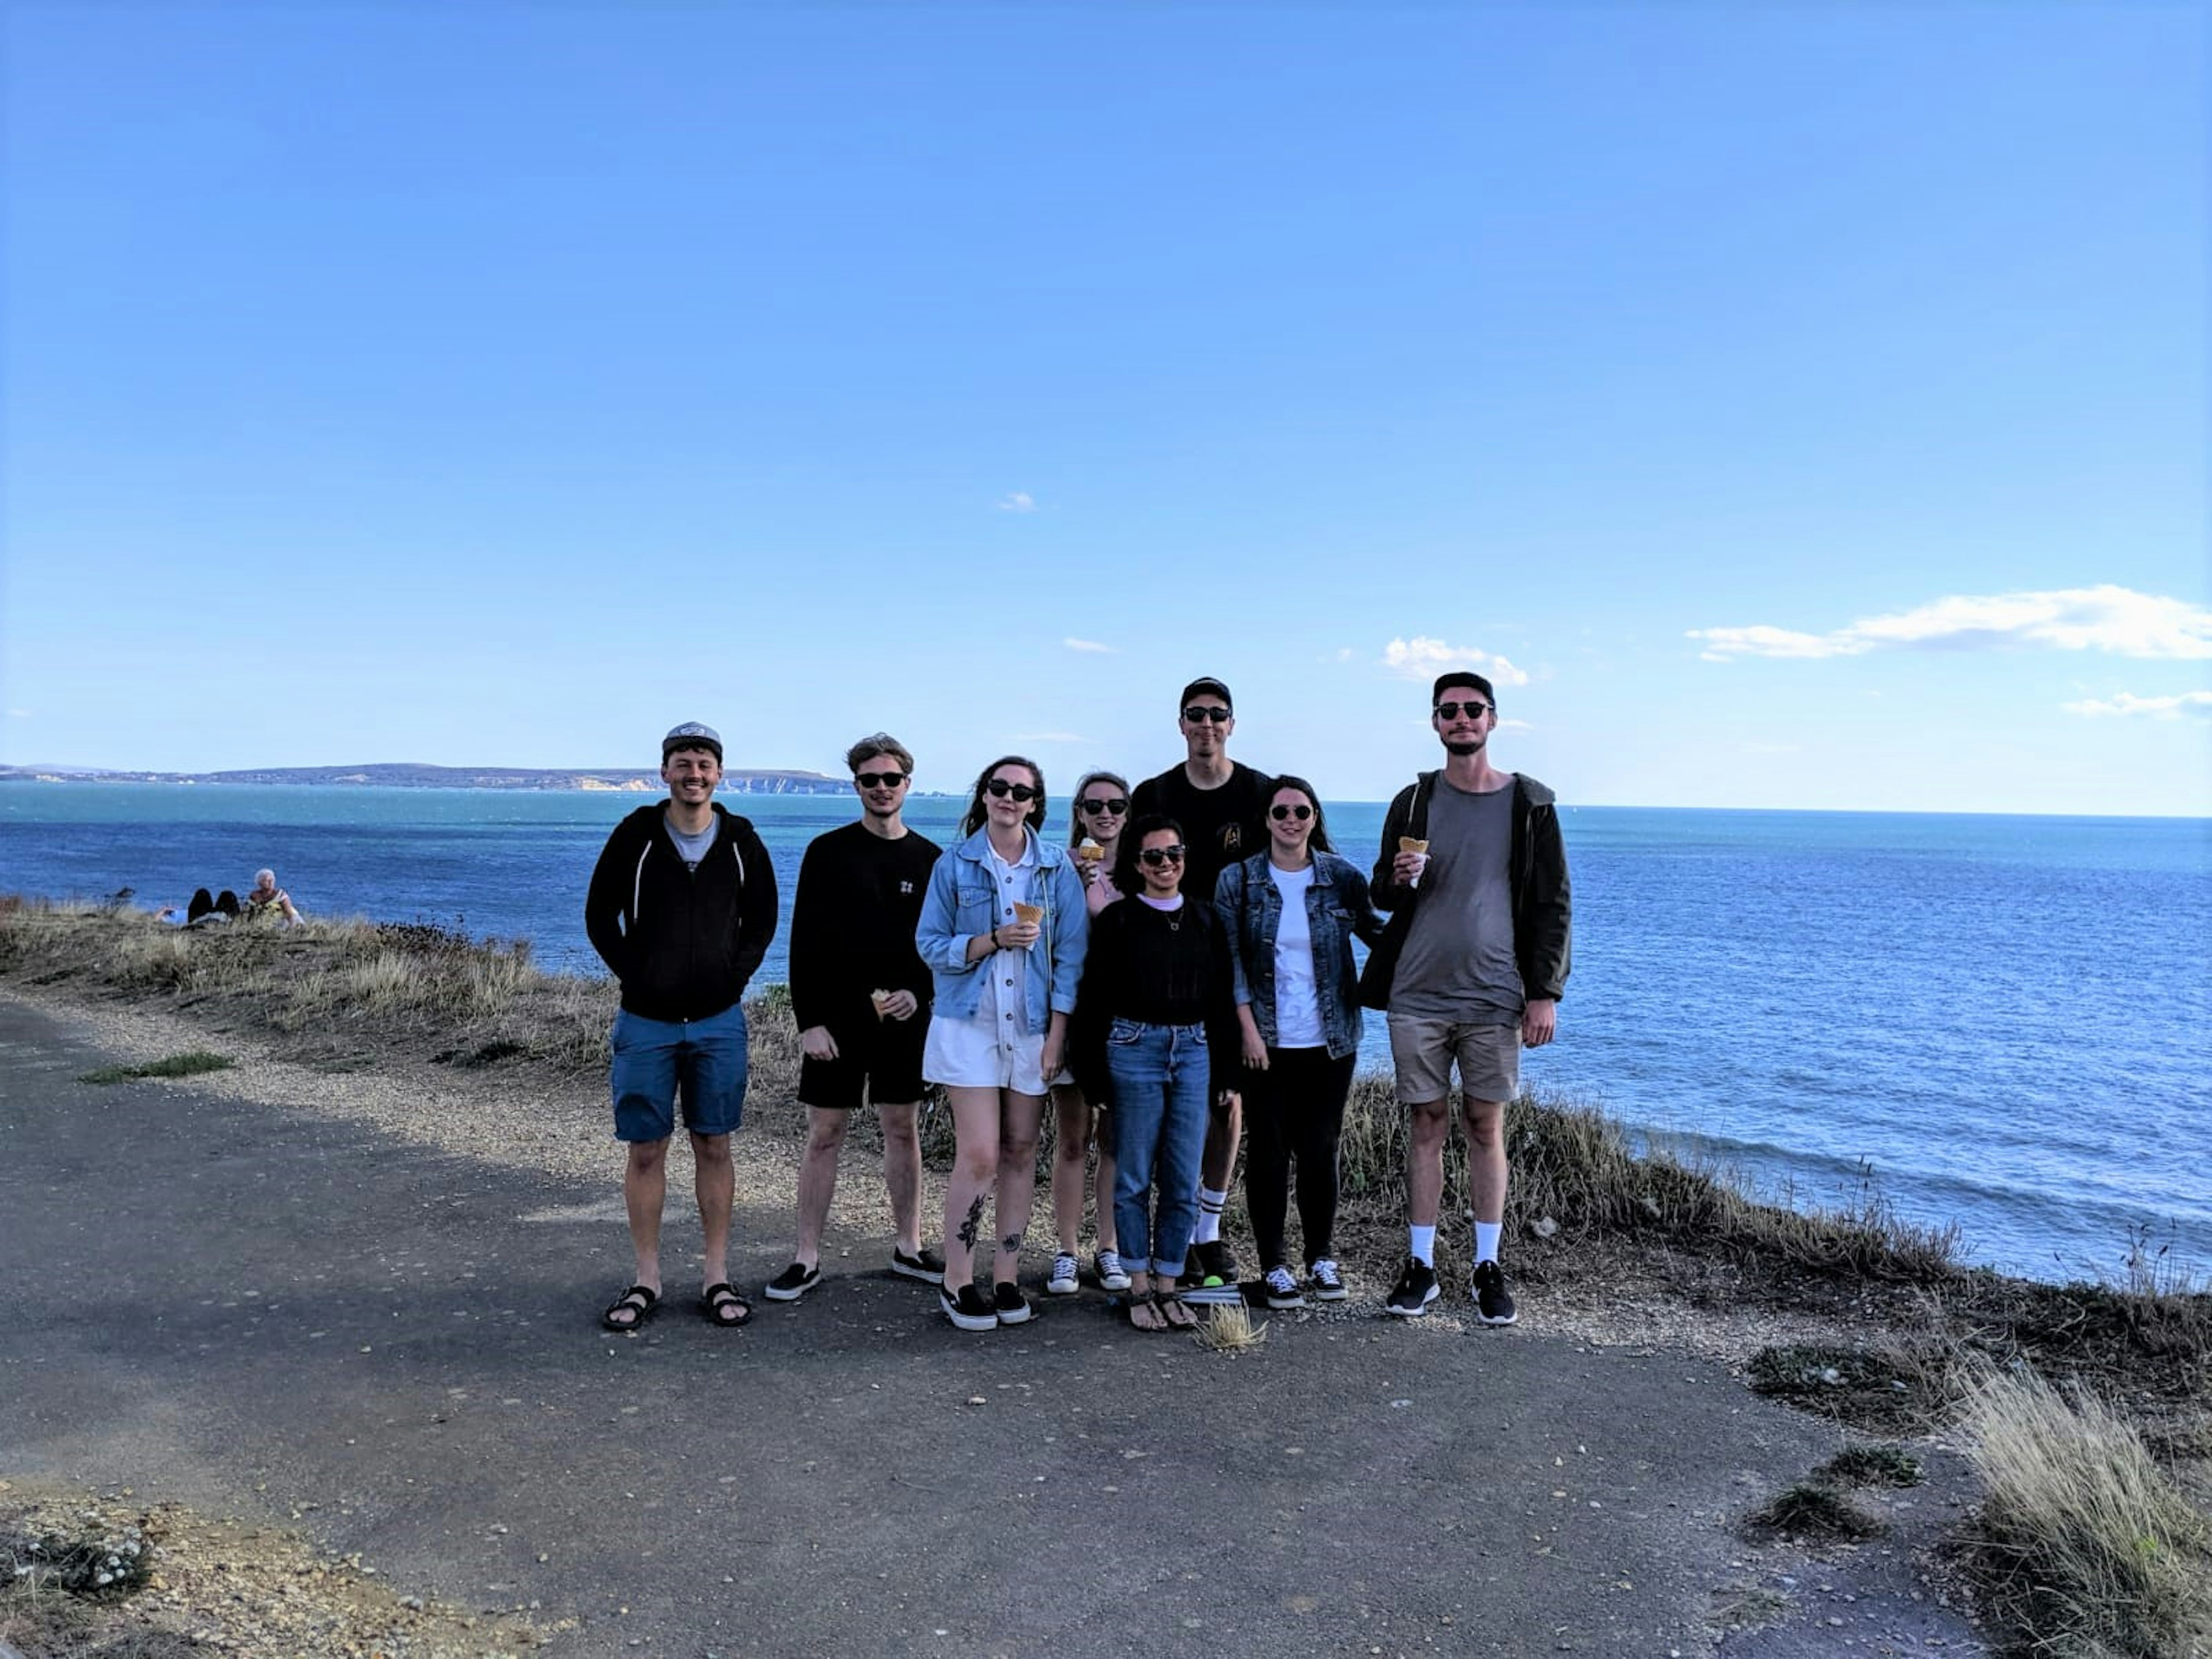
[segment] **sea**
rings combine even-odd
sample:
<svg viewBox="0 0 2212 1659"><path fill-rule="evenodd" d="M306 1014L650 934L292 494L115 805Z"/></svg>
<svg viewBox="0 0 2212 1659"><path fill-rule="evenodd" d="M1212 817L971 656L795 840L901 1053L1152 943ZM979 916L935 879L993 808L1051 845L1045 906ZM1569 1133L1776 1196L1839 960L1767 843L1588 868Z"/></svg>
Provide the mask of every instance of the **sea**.
<svg viewBox="0 0 2212 1659"><path fill-rule="evenodd" d="M1523 1081L1538 1092L1600 1105L1637 1133L1715 1159L1764 1195L1805 1206L1856 1206L1871 1191L1912 1223L1958 1226L1967 1260L2047 1281L2123 1279L2131 1258L2204 1273L2212 1259L2212 820L1563 807L1574 896L1574 967L1555 1044L1527 1055ZM526 939L547 968L600 972L582 931L581 897L611 826L642 799L628 793L22 781L0 782L0 892L102 900L127 887L137 906L183 905L195 887L246 889L266 865L309 915L433 921L481 937ZM724 802L752 819L775 858L785 909L805 842L853 816L849 796L738 796ZM1363 866L1373 861L1383 805L1344 801L1326 807L1334 845ZM961 801L915 799L908 821L941 843L951 840ZM1363 1064L1388 1071L1381 1022L1370 1016ZM780 937L761 982L784 976Z"/></svg>

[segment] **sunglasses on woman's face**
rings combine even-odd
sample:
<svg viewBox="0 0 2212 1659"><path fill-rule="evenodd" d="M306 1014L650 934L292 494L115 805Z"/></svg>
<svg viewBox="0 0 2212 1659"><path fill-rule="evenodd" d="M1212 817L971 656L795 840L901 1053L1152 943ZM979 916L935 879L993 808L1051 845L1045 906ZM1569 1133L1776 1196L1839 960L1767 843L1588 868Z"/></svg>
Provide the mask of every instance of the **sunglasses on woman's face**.
<svg viewBox="0 0 2212 1659"><path fill-rule="evenodd" d="M1277 804L1270 808L1270 815L1274 820L1280 822L1294 818L1302 823L1313 817L1313 807L1306 805Z"/></svg>
<svg viewBox="0 0 2212 1659"><path fill-rule="evenodd" d="M1170 863L1180 865L1184 861L1187 848L1182 845L1177 844L1162 848L1149 848L1141 850L1139 854L1140 860L1147 866L1157 867Z"/></svg>
<svg viewBox="0 0 2212 1659"><path fill-rule="evenodd" d="M855 774L855 781L861 788L894 788L902 785L907 781L908 774L898 771L879 773L866 772Z"/></svg>
<svg viewBox="0 0 2212 1659"><path fill-rule="evenodd" d="M988 781L985 787L987 793L994 799L1006 799L1010 797L1018 803L1027 803L1038 798L1042 792L1028 785L1013 783L995 778Z"/></svg>
<svg viewBox="0 0 2212 1659"><path fill-rule="evenodd" d="M1126 799L1091 798L1083 799L1079 804L1081 811L1091 813L1105 812L1117 817L1127 813L1129 803Z"/></svg>

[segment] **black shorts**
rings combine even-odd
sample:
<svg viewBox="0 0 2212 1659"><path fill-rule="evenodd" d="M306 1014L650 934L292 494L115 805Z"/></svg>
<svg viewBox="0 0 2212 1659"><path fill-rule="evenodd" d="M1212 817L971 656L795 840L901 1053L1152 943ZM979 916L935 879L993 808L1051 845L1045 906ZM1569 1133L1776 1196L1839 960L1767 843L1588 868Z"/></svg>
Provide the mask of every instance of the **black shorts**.
<svg viewBox="0 0 2212 1659"><path fill-rule="evenodd" d="M840 1056L835 1061L803 1058L798 1089L799 1103L816 1109L850 1110L866 1103L909 1104L920 1102L925 1091L922 1060L930 1015L926 1006L905 1021L886 1020L871 1022L872 1029L830 1030Z"/></svg>

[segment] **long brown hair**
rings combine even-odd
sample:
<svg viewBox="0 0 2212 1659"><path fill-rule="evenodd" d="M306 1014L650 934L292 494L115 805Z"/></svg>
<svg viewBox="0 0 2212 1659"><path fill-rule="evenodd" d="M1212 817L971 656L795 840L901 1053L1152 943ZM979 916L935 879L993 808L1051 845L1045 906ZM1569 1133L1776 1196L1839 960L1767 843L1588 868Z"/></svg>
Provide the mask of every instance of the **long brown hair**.
<svg viewBox="0 0 2212 1659"><path fill-rule="evenodd" d="M1026 769L1038 793L1030 805L1024 822L1031 830L1041 830L1048 818L1045 781L1041 769L1035 762L1019 755L1008 755L989 763L980 773L974 786L970 803L962 820L960 833L963 839L972 836L987 823L986 787L995 772L1004 766L1017 765Z"/></svg>

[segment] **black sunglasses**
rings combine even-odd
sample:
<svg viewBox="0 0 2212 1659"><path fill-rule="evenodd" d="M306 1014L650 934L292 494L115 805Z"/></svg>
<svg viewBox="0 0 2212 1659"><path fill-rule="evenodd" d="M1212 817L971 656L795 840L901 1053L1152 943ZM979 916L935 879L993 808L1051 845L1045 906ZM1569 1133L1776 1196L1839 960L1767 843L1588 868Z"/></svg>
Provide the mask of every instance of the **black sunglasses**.
<svg viewBox="0 0 2212 1659"><path fill-rule="evenodd" d="M1018 803L1026 803L1039 798L1042 792L1028 785L1010 783L1006 781L994 778L987 782L984 787L987 793L995 799L1011 798Z"/></svg>
<svg viewBox="0 0 2212 1659"><path fill-rule="evenodd" d="M1313 817L1314 809L1309 805L1277 804L1270 808L1270 817L1279 822L1294 818L1301 823Z"/></svg>
<svg viewBox="0 0 2212 1659"><path fill-rule="evenodd" d="M909 775L900 770L879 773L866 772L854 774L854 782L862 788L894 788L906 782Z"/></svg>
<svg viewBox="0 0 2212 1659"><path fill-rule="evenodd" d="M1140 850L1138 856L1143 863L1155 867L1170 863L1180 864L1184 860L1187 848L1182 845L1176 844L1163 848L1150 848Z"/></svg>
<svg viewBox="0 0 2212 1659"><path fill-rule="evenodd" d="M1480 719L1485 713L1494 712L1494 706L1477 700L1471 700L1464 702L1441 702L1435 705L1435 713L1443 719L1449 720L1459 718L1463 710L1468 719Z"/></svg>
<svg viewBox="0 0 2212 1659"><path fill-rule="evenodd" d="M1231 708L1212 706L1191 706L1182 710L1184 721L1193 724L1213 723L1225 724L1233 719L1233 712Z"/></svg>
<svg viewBox="0 0 2212 1659"><path fill-rule="evenodd" d="M1103 811L1118 817L1127 812L1129 803L1126 798L1087 798L1078 803L1081 811L1092 813Z"/></svg>

